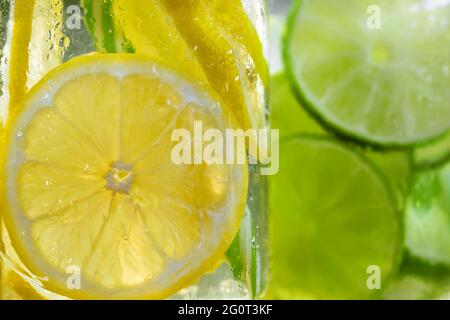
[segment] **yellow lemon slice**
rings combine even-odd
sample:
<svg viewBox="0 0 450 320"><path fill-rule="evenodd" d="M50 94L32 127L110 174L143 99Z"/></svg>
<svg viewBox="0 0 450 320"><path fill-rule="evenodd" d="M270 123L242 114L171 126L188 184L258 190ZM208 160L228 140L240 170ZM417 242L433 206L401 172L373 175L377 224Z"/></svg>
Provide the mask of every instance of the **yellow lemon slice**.
<svg viewBox="0 0 450 320"><path fill-rule="evenodd" d="M76 58L54 70L34 87L14 115L7 129L5 157L1 167L2 208L13 245L26 266L43 281L46 289L75 298L164 298L195 281L219 261L237 233L245 205L247 189L247 167L243 165L176 165L171 157L176 143L171 140L175 128L193 132L194 121L201 121L204 127L222 130L236 126L212 94L156 63L135 55L97 55Z"/></svg>
<svg viewBox="0 0 450 320"><path fill-rule="evenodd" d="M13 270L7 266L0 260L0 300L44 300L44 297L38 294L36 290L32 287L30 283L26 281L17 273Z"/></svg>
<svg viewBox="0 0 450 320"><path fill-rule="evenodd" d="M115 16L125 35L131 42L136 52L165 60L165 62L176 66L181 64L181 71L208 83L220 96L229 109L233 112L242 128L265 128L266 123L264 87L267 83L268 71L260 39L240 0L218 0L210 1L188 0L152 0L148 1L132 0L116 0L113 5Z"/></svg>
<svg viewBox="0 0 450 320"><path fill-rule="evenodd" d="M64 48L59 45L63 35L63 2L58 0L16 0L9 3L8 9L0 14L2 19L8 20L3 55L0 64L0 68L5 71L0 74L1 93L0 100L0 128L7 122L9 112L17 106L30 87L43 77L47 73L62 62Z"/></svg>
<svg viewBox="0 0 450 320"><path fill-rule="evenodd" d="M189 45L177 29L174 19L170 16L160 0L151 0L147 1L133 0L117 0L112 2L112 12L114 20L125 36L131 43L137 53L146 55L153 60L167 65L181 73L198 79L206 82L207 79L201 67Z"/></svg>
<svg viewBox="0 0 450 320"><path fill-rule="evenodd" d="M0 119L3 127L7 119L10 106L15 106L27 90L26 86L27 78L29 52L28 48L32 30L32 20L34 5L34 0L19 0L9 4L9 17L1 17L9 20L7 35L4 52L5 55L1 62L1 68L8 72L2 72L1 77L2 89L2 93L0 97Z"/></svg>

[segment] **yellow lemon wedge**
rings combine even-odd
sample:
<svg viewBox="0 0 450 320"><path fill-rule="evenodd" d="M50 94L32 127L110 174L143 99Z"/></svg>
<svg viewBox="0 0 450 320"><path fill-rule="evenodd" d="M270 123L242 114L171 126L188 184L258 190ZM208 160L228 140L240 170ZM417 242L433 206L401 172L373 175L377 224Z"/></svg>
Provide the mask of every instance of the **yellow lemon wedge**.
<svg viewBox="0 0 450 320"><path fill-rule="evenodd" d="M96 54L73 59L52 71L31 90L15 113L7 128L5 148L1 166L1 208L14 247L23 263L43 282L46 289L74 298L164 298L191 284L220 261L238 231L245 206L248 174L246 165L175 164L172 153L176 144L171 137L175 129L184 129L192 133L195 121L201 121L204 128L224 129L237 126L212 93L159 64L138 55L114 54Z"/></svg>

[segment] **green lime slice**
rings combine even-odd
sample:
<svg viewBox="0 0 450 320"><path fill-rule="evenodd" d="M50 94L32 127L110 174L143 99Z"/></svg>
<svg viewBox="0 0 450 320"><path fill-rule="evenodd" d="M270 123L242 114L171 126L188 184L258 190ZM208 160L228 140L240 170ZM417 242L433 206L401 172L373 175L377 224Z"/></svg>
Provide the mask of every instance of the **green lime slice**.
<svg viewBox="0 0 450 320"><path fill-rule="evenodd" d="M425 300L450 299L450 277L442 279L436 280L413 274L407 274L401 276L391 283L388 288L383 294L383 298L387 300Z"/></svg>
<svg viewBox="0 0 450 320"><path fill-rule="evenodd" d="M450 159L450 131L442 137L428 144L419 147L415 149L414 154L414 162L416 167L420 168L433 167L438 166L444 163Z"/></svg>
<svg viewBox="0 0 450 320"><path fill-rule="evenodd" d="M415 0L395 1L383 0L296 0L289 18L284 45L284 55L287 73L300 97L318 119L348 137L369 143L384 146L406 146L421 143L442 134L450 128L450 32L447 19L450 15L450 2L433 5Z"/></svg>
<svg viewBox="0 0 450 320"><path fill-rule="evenodd" d="M384 299L395 300L419 300L450 299L450 270L442 266L432 266L407 254L406 254L404 258L400 269L400 273L392 280L384 291L382 296Z"/></svg>
<svg viewBox="0 0 450 320"><path fill-rule="evenodd" d="M270 116L272 128L280 130L280 137L284 137L300 133L325 133L324 129L305 111L294 95L291 89L290 84L284 73L279 73L279 74L272 76L270 80L270 108L271 112Z"/></svg>
<svg viewBox="0 0 450 320"><path fill-rule="evenodd" d="M284 73L280 73L271 77L270 84L270 93L271 127L280 130L280 137L283 138L298 134L321 134L326 135L329 133L309 115L294 95L289 82ZM409 184L411 169L411 152L402 150L373 150L370 148L365 148L361 150L383 173L388 179L397 199L399 209L403 210L409 190Z"/></svg>
<svg viewBox="0 0 450 320"><path fill-rule="evenodd" d="M402 229L400 216L387 181L363 155L330 139L311 136L298 136L282 141L280 148L280 172L270 179L270 248L272 264L272 277L268 296L280 299L316 298L325 299L361 299L378 296L379 290L368 289L367 282L370 275L367 271L370 266L377 266L381 272L381 288L397 266L401 255Z"/></svg>
<svg viewBox="0 0 450 320"><path fill-rule="evenodd" d="M85 18L84 20L88 30L92 37L97 51L105 53L133 53L134 49L129 41L125 38L120 30L117 30L117 25L114 20L112 12L112 4L113 0L105 0L101 1L89 0L82 0L82 5L85 11Z"/></svg>
<svg viewBox="0 0 450 320"><path fill-rule="evenodd" d="M405 218L405 225L406 247L410 254L433 265L442 264L450 267L450 163L449 163L440 168L417 173L413 180L410 196L408 200Z"/></svg>

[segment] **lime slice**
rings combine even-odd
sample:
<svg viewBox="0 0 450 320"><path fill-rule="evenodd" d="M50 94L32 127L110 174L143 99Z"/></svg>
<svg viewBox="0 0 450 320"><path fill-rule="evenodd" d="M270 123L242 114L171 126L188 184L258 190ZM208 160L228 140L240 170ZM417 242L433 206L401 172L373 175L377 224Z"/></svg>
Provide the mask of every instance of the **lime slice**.
<svg viewBox="0 0 450 320"><path fill-rule="evenodd" d="M414 256L423 260L431 264L442 264L450 267L450 162L442 167L437 169L417 173L414 178L410 196L408 201L405 219L406 245L407 250Z"/></svg>
<svg viewBox="0 0 450 320"><path fill-rule="evenodd" d="M450 277L435 279L430 279L423 276L412 274L407 274L399 277L390 284L388 288L383 294L383 298L387 300L434 300L443 299L448 300L450 297Z"/></svg>
<svg viewBox="0 0 450 320"><path fill-rule="evenodd" d="M414 162L416 167L420 168L433 167L438 166L444 163L448 160L450 160L450 132L442 137L428 144L419 147L415 149L414 154Z"/></svg>
<svg viewBox="0 0 450 320"><path fill-rule="evenodd" d="M449 269L444 266L432 266L407 254L406 254L403 260L400 272L392 281L384 291L382 295L384 299L394 300L424 300L441 299L448 300L450 297L450 274Z"/></svg>
<svg viewBox="0 0 450 320"><path fill-rule="evenodd" d="M328 132L315 121L295 97L288 80L284 74L282 73L271 77L270 85L271 91L270 97L271 123L272 128L280 130L280 137L284 138L300 133L328 135ZM361 150L383 173L388 179L395 194L399 209L403 210L408 195L411 170L411 154L409 151L393 150L373 150L369 148L365 148Z"/></svg>
<svg viewBox="0 0 450 320"><path fill-rule="evenodd" d="M218 265L237 233L245 208L248 178L247 165L176 165L171 154L178 143L171 138L175 128L182 128L193 134L194 121L202 121L204 129L213 128L221 130L238 127L236 123L207 89L193 85L169 69L140 56L124 54L104 55L98 54L73 59L51 72L31 90L9 123L1 166L1 210L14 248L25 266L44 283L45 289L70 297L81 298L164 298L193 283L203 274ZM81 275L80 290L72 290L66 283L74 270Z"/></svg>
<svg viewBox="0 0 450 320"><path fill-rule="evenodd" d="M397 1L383 0L296 0L290 17L284 46L286 69L293 84L309 109L318 119L346 136L366 142L384 146L401 146L417 144L442 134L450 128L450 89L450 33L447 26L450 9L449 2L431 5L413 0ZM379 28L377 22L377 13L380 13Z"/></svg>
<svg viewBox="0 0 450 320"><path fill-rule="evenodd" d="M113 0L96 1L92 0L83 0L82 4L85 11L85 18L84 20L89 31L94 41L95 46L98 52L116 53L119 52L134 52L134 49L129 41L125 39L121 31L114 18L113 11Z"/></svg>
<svg viewBox="0 0 450 320"><path fill-rule="evenodd" d="M287 140L281 143L280 172L272 178L270 186L270 243L272 259L272 279L269 296L282 299L315 298L324 299L367 298L376 294L377 290L369 290L367 286L369 276L367 272L368 266L378 266L381 271L381 286L385 286L385 281L397 267L401 246L401 220L387 182L361 154L326 138L299 136Z"/></svg>

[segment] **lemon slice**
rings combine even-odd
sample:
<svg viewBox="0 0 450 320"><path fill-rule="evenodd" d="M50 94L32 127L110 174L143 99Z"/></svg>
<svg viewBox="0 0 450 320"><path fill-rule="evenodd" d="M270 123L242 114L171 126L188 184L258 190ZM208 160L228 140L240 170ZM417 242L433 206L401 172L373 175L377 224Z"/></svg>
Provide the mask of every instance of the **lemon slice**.
<svg viewBox="0 0 450 320"><path fill-rule="evenodd" d="M0 300L44 300L44 297L38 294L36 290L32 287L30 283L26 281L14 270L10 269L0 258Z"/></svg>
<svg viewBox="0 0 450 320"><path fill-rule="evenodd" d="M62 62L64 47L60 46L60 42L63 37L63 2L58 0L16 0L6 4L2 10L1 16L7 21L5 45L3 52L4 55L0 62L0 67L2 71L0 75L1 92L0 99L0 122L3 126L8 118L9 113L17 106L30 87L43 77L47 73Z"/></svg>
<svg viewBox="0 0 450 320"><path fill-rule="evenodd" d="M251 23L245 13L241 3L237 5L235 1L214 1L210 2L194 0L161 0L175 21L177 27L191 47L202 66L212 88L221 96L224 101L234 112L242 127L246 129L253 128L260 129L266 127L265 118L264 84L263 79L267 79L266 69L263 63L262 48L255 30L252 35L245 31L250 28L240 28ZM248 50L250 39L259 44L260 50ZM260 53L261 57L256 59L256 52ZM241 6L241 14L235 9ZM234 18L235 24L227 23Z"/></svg>
<svg viewBox="0 0 450 320"><path fill-rule="evenodd" d="M266 122L264 88L268 81L268 69L263 53L263 47L257 33L240 0L219 0L209 1L187 0L152 0L143 2L139 0L118 0L113 3L114 15L126 36L138 53L148 55L178 69L182 72L209 84L220 96L223 101L233 112L242 128L266 128Z"/></svg>
<svg viewBox="0 0 450 320"><path fill-rule="evenodd" d="M180 73L194 77L205 82L207 79L201 67L189 45L177 29L174 21L162 4L160 0L150 0L145 2L138 0L117 0L112 3L111 12L116 23L123 32L125 37L129 40L137 53L146 55L151 59L169 66Z"/></svg>
<svg viewBox="0 0 450 320"><path fill-rule="evenodd" d="M7 128L6 156L2 165L2 209L13 244L25 265L44 281L46 289L75 298L164 298L189 285L220 261L238 231L245 204L247 189L247 167L243 165L176 165L172 160L172 153L177 142L172 141L173 129L184 129L192 133L194 121L202 121L203 127L223 130L236 125L211 94L158 64L136 55L98 55L76 58L53 71L33 88ZM68 286L75 272L80 278L80 288Z"/></svg>
<svg viewBox="0 0 450 320"><path fill-rule="evenodd" d="M1 62L1 69L8 72L2 72L1 77L2 87L1 89L2 93L0 97L0 118L3 126L5 123L11 106L15 106L21 98L26 92L26 88L28 64L29 52L28 47L31 36L32 28L32 20L34 5L34 0L30 1L24 0L19 0L9 4L9 22L7 26L7 37L4 50L5 55Z"/></svg>

